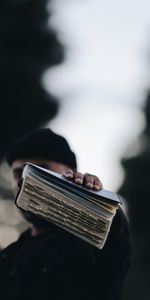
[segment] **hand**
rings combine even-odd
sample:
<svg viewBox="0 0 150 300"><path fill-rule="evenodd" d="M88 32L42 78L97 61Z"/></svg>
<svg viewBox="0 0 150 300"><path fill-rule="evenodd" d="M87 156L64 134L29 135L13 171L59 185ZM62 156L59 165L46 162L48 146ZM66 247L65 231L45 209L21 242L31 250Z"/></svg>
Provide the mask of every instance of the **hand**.
<svg viewBox="0 0 150 300"><path fill-rule="evenodd" d="M97 190L99 190L103 188L102 184L100 180L97 176L93 175L92 175L88 173L83 174L78 172L75 172L70 169L68 172L63 174L63 176L67 179L72 181L79 185L82 185L90 189Z"/></svg>

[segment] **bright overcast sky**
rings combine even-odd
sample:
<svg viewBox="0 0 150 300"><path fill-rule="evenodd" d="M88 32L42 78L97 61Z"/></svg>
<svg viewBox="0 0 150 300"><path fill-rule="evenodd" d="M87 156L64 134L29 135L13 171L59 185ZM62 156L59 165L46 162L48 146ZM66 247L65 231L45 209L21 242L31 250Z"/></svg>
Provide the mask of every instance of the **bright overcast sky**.
<svg viewBox="0 0 150 300"><path fill-rule="evenodd" d="M128 0L124 1L116 0L111 1L105 0L53 0L53 13L52 24L57 29L59 37L66 48L66 61L61 65L46 73L45 78L45 83L47 88L59 97L61 104L61 108L57 117L52 121L51 126L56 131L64 135L70 142L73 149L77 154L78 162L80 171L95 173L100 177L106 189L115 190L119 187L123 179L123 173L119 164L119 160L125 152L128 146L139 134L142 131L144 124L143 116L139 109L143 102L145 89L149 83L147 79L149 74L150 64L148 67L148 51L150 47L149 33L150 33L150 0Z"/></svg>

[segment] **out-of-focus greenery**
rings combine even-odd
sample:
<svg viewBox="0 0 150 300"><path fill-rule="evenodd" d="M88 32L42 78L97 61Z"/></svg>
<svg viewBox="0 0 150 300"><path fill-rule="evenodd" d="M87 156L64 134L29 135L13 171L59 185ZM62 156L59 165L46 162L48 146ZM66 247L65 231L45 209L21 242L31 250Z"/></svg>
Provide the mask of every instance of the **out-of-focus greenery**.
<svg viewBox="0 0 150 300"><path fill-rule="evenodd" d="M127 284L125 292L124 300L136 299L137 300L146 300L150 299L150 286L149 282L150 270L150 236L149 232L150 224L150 92L148 92L146 101L144 109L146 124L145 128L140 138L141 147L138 155L127 159L122 159L122 164L125 171L125 178L122 186L118 192L126 199L128 206L128 211L132 233L133 247L133 259L130 272L128 278Z"/></svg>
<svg viewBox="0 0 150 300"><path fill-rule="evenodd" d="M48 27L49 14L46 8L49 0L1 0L0 5L0 92L0 139L1 143L0 152L0 159L2 159L11 143L16 139L31 129L43 125L53 117L54 117L58 109L58 101L51 95L46 92L41 83L41 79L44 71L48 68L62 62L64 54L63 48L58 41L56 34L53 29Z"/></svg>

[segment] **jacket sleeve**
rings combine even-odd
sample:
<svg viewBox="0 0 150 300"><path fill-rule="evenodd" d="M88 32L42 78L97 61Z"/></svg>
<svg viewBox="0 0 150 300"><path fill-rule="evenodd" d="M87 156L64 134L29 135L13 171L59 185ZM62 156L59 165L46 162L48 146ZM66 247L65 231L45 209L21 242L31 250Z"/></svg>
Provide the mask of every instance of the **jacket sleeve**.
<svg viewBox="0 0 150 300"><path fill-rule="evenodd" d="M129 226L126 218L122 210L119 208L115 217L114 218L108 237L103 249L100 250L95 247L91 246L87 243L80 243L78 255L78 262L80 266L80 272L79 276L83 286L85 281L88 291L92 293L92 290L100 294L103 300L120 300L123 293L123 289L126 275L129 269L130 264L131 252L131 246Z"/></svg>
<svg viewBox="0 0 150 300"><path fill-rule="evenodd" d="M131 261L131 252L132 254L131 245L131 236L128 222L122 210L120 209L119 209L113 224L112 225L112 230L110 233L110 241L108 241L109 245L108 244L109 248L113 245L114 253L114 259L115 257L113 268L114 268L114 272L112 273L112 277L113 281L112 288L114 296L115 297L110 299L120 299L124 289L124 285L126 276L129 270L130 265Z"/></svg>
<svg viewBox="0 0 150 300"><path fill-rule="evenodd" d="M104 281L104 287L106 280L106 284L108 299L115 300L121 299L122 294L123 294L125 279L130 266L131 256L131 240L129 226L127 219L124 214L121 208L119 208L115 217L114 218L108 237L103 249L96 253L95 249L91 249L91 258L95 264L97 268L103 268L102 281Z"/></svg>

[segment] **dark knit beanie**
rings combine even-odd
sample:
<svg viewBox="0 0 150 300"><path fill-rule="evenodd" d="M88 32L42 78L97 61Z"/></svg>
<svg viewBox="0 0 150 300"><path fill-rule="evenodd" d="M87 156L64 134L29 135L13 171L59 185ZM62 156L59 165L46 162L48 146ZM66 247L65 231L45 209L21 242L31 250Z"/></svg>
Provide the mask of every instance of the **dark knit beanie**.
<svg viewBox="0 0 150 300"><path fill-rule="evenodd" d="M75 154L71 150L69 145L65 138L55 133L51 130L47 128L42 128L44 129L37 129L30 132L15 143L7 154L6 159L9 165L11 166L14 161L20 159L42 159L51 160L62 163L74 169L76 169L77 166Z"/></svg>

